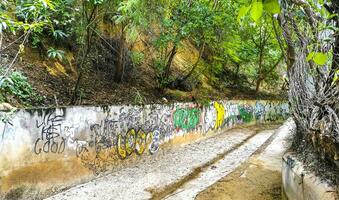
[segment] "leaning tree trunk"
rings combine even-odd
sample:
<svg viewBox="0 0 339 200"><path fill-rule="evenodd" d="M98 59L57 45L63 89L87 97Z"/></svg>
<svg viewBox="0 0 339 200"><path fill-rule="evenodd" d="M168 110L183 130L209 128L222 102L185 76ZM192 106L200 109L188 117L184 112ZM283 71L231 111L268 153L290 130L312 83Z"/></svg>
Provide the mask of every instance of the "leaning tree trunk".
<svg viewBox="0 0 339 200"><path fill-rule="evenodd" d="M171 66L175 56L177 52L177 48L176 44L174 44L171 50L167 60L166 63L164 71L164 75L165 79L168 79L169 78Z"/></svg>
<svg viewBox="0 0 339 200"><path fill-rule="evenodd" d="M305 153L305 150L308 149L319 156L319 159L327 160L328 159L335 163L339 163L339 91L338 82L333 82L334 74L338 69L338 52L339 31L330 32L334 39L330 44L326 42L320 42L320 47L309 49L312 42L323 41L324 33L315 28L326 19L319 18L306 1L294 0L288 1L279 17L279 22L283 32L287 49L287 58L289 85L289 97L291 112L294 119L297 125L297 134L294 140L294 146L297 151ZM306 61L306 58L311 51L320 52L329 52L333 48L333 57L331 65L317 66L311 61ZM307 30L301 31L292 13L296 12L295 8L299 8L298 12L304 12L305 20L309 23L304 25ZM339 28L338 16L335 19L326 21L327 24L330 24ZM338 1L333 1L332 5L332 12L337 13L339 10ZM306 33L313 33L309 35L303 35Z"/></svg>

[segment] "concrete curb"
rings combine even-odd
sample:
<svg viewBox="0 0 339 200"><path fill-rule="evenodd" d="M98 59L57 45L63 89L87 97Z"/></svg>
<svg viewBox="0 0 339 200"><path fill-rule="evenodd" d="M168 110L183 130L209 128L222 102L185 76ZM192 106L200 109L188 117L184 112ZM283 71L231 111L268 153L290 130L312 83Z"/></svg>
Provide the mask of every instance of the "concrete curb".
<svg viewBox="0 0 339 200"><path fill-rule="evenodd" d="M302 162L299 161L293 152L288 152L283 155L282 161L282 192L283 200L333 200L337 199L337 195L334 188L330 186L319 178L314 173L306 171L304 167Z"/></svg>

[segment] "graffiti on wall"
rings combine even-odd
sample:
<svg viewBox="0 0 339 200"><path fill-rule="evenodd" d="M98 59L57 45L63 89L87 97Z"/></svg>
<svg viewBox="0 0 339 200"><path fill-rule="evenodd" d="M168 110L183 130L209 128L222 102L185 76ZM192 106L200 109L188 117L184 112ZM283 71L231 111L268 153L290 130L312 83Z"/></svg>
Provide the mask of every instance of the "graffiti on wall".
<svg viewBox="0 0 339 200"><path fill-rule="evenodd" d="M160 133L159 136L159 140L164 140L165 138L169 138L173 135L174 128L172 125L172 110L174 110L170 107L160 106L156 106L158 107L154 107L147 109L145 109L144 114L143 121L138 128L140 128L147 132L151 132L155 130Z"/></svg>
<svg viewBox="0 0 339 200"><path fill-rule="evenodd" d="M123 160L133 155L140 156L145 153L155 154L159 150L160 140L160 134L159 130L147 131L141 128L140 129L132 128L124 132L120 132L120 125L126 128L126 124L120 123L118 120L106 119L98 123L90 125L91 134L90 139L86 142L77 143L76 155L81 161L83 165L91 170L96 174L104 171L118 159ZM135 127L140 123L133 122L128 124L131 127ZM127 114L123 116L129 118ZM118 118L122 116L120 114Z"/></svg>
<svg viewBox="0 0 339 200"><path fill-rule="evenodd" d="M255 122L269 122L288 118L288 105L284 103L263 101L220 101L214 102L207 106L201 106L197 104L156 105L142 106L114 106L103 109L99 109L95 107L86 108L76 108L77 112L65 110L61 112L53 111L47 111L41 115L29 116L30 121L24 123L22 130L29 128L27 131L28 135L32 134L30 147L34 155L42 155L41 159L50 156L75 157L81 162L83 166L91 170L96 174L107 170L117 161L135 158L147 154L153 155L159 151L160 145L178 135L182 136L188 133L200 133L204 134L210 131L233 127L234 125ZM2 146L3 141L11 140L11 137L16 138L15 133L17 126L11 122L11 124L0 124L3 130L0 136L0 148L7 148L7 144ZM16 122L20 124L23 120L19 118Z"/></svg>
<svg viewBox="0 0 339 200"><path fill-rule="evenodd" d="M34 144L34 153L38 155L38 154L45 153L62 153L65 149L65 144L66 140L65 138L61 136L61 124L65 117L61 115L57 115L53 113L49 113L49 114L44 115L42 121L37 120L36 123L36 128L40 129L39 135L40 135L36 140Z"/></svg>
<svg viewBox="0 0 339 200"><path fill-rule="evenodd" d="M241 124L255 122L269 122L286 119L288 116L288 105L277 102L269 102L259 101L255 102L251 101L248 102L244 101L240 101L238 102L215 102L210 106L205 109L204 118L204 124L205 128L204 131L215 130L222 128L230 128L237 124Z"/></svg>
<svg viewBox="0 0 339 200"><path fill-rule="evenodd" d="M200 122L201 111L200 108L192 107L194 108L181 108L177 107L175 111L174 110L173 119L174 127L177 129L181 129L190 130L195 129Z"/></svg>
<svg viewBox="0 0 339 200"><path fill-rule="evenodd" d="M253 111L253 107L251 105L243 104L244 105L239 105L239 111L240 119L241 119L243 123L249 123L249 122L253 121L254 114Z"/></svg>
<svg viewBox="0 0 339 200"><path fill-rule="evenodd" d="M239 113L239 108L238 110L239 105L234 103L228 102L227 104L226 102L225 108L227 112L226 111L225 122L225 126L228 127L232 127L237 124L242 122L239 119L240 114Z"/></svg>
<svg viewBox="0 0 339 200"><path fill-rule="evenodd" d="M218 102L214 102L214 107L216 111L217 115L216 116L216 120L214 129L217 129L222 127L223 125L225 114L225 109L223 105L224 104L222 104Z"/></svg>

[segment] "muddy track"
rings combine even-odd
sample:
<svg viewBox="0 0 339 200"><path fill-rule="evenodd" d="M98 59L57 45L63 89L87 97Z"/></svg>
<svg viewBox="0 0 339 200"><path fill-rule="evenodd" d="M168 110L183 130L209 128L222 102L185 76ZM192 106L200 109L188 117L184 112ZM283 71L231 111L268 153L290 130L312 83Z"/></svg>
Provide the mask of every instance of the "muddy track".
<svg viewBox="0 0 339 200"><path fill-rule="evenodd" d="M222 159L227 155L238 149L238 148L246 143L255 136L263 129L259 129L261 130L255 130L257 131L253 134L247 137L246 139L232 147L232 148L222 153L217 155L217 156L208 162L200 166L193 169L191 173L181 179L162 188L152 189L147 189L152 195L152 200L156 200L167 199L164 197L170 197L172 193L173 193L185 184L199 176L204 170L212 166L216 163ZM269 145L276 135L277 134L273 134L258 150L253 153L253 154L257 154L261 152Z"/></svg>

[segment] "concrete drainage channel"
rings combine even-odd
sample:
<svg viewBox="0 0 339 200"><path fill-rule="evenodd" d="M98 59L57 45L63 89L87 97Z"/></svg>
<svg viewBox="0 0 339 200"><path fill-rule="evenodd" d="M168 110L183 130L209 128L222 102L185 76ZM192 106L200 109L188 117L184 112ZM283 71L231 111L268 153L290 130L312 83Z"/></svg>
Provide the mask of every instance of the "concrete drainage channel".
<svg viewBox="0 0 339 200"><path fill-rule="evenodd" d="M274 136L274 130L268 130L266 131L261 131L255 134L250 136L240 143L220 155L209 162L200 167L193 170L193 172L183 179L178 182L164 188L157 192L153 192L152 199L158 200L159 199L194 199L198 193L214 183L221 178L225 176L231 172L241 164L247 160L250 156L258 150L261 145Z"/></svg>
<svg viewBox="0 0 339 200"><path fill-rule="evenodd" d="M216 164L225 159L225 156L235 151L242 146L251 139L259 133L257 133L247 137L247 138L238 144L237 144L230 149L227 150L210 161L201 166L196 168L189 174L180 180L164 187L165 188L148 189L152 194L152 199L157 200L155 199L160 199L172 197L179 193L183 191L182 188L193 181L194 181L200 177L209 170L209 168L213 169L217 169Z"/></svg>
<svg viewBox="0 0 339 200"><path fill-rule="evenodd" d="M156 104L139 106L133 105L89 106L54 108L21 109L10 112L0 112L0 117L5 117L6 121L0 121L0 199L15 196L25 199L41 199L65 190L56 199L145 199L171 196L183 188L193 197L196 192L187 188L189 184L197 185L201 189L211 184L220 176L224 176L249 158L273 133L261 130L276 128L266 124L280 123L288 118L289 114L287 102L251 100L212 101L205 105L193 103ZM207 183L201 185L193 181L200 180ZM166 192L161 191L165 188Z"/></svg>
<svg viewBox="0 0 339 200"><path fill-rule="evenodd" d="M131 168L127 168L123 170L106 176L82 185L77 186L66 191L49 198L50 199L194 199L196 195L223 177L230 173L247 160L256 152L268 141L273 138L275 131L272 126L267 130L255 130L255 127L236 129L190 144L173 149L166 150L165 153L138 166Z"/></svg>
<svg viewBox="0 0 339 200"><path fill-rule="evenodd" d="M311 173L302 177L301 174L305 173L301 164L291 153L286 153L283 158L283 163L281 158L290 145L290 138L294 131L295 126L292 120L288 120L278 129L272 129L273 127L266 127L267 130L255 130L255 126L246 128L236 129L196 142L173 149L167 151L153 160L148 160L144 163L136 167L132 167L106 176L82 185L77 186L66 191L49 198L50 200L55 199L145 199L152 199L156 200L161 199L173 200L182 199L196 199L202 192L206 193L210 187L220 180L225 178L245 164L250 169L252 164L260 163L264 168L279 171L282 165L282 178L283 198L293 200L327 200L336 199L335 193L333 189L321 181ZM244 179L247 170L236 178ZM242 199L261 199L260 198L244 198ZM199 197L198 199L207 199ZM243 189L245 193L247 189Z"/></svg>

